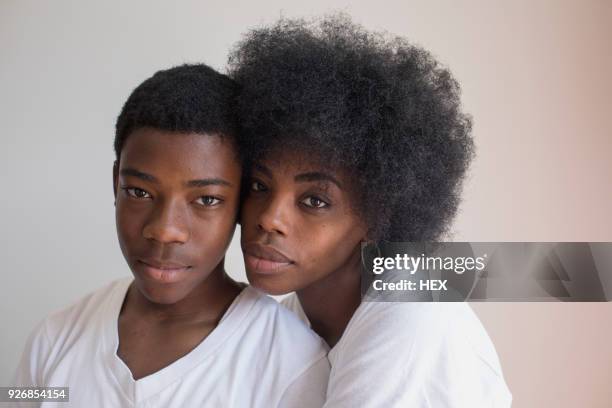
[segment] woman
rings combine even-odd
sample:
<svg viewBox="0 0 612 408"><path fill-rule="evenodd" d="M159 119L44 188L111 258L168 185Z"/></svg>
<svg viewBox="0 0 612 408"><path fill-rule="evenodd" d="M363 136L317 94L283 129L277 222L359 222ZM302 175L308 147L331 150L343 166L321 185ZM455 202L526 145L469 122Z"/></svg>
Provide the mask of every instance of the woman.
<svg viewBox="0 0 612 408"><path fill-rule="evenodd" d="M297 293L284 302L332 347L328 355L332 368L328 385L326 406L361 407L474 407L509 406L511 401L493 344L467 304L401 303L360 302L360 249L363 241L438 241L447 230L458 205L461 182L473 154L470 118L461 112L458 83L428 52L399 39L367 31L341 15L310 23L300 20L281 20L274 25L250 31L230 56L230 74L242 87L237 109L242 127L240 141L248 173L247 191L242 209L242 242L248 278L253 285L270 294Z"/></svg>

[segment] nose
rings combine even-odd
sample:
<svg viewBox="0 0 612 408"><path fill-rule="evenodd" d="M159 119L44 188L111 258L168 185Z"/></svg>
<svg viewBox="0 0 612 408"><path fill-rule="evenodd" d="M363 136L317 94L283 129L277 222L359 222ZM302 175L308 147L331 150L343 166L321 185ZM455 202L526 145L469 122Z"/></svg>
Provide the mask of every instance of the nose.
<svg viewBox="0 0 612 408"><path fill-rule="evenodd" d="M289 217L291 202L289 198L285 198L278 196L274 196L265 202L264 206L258 217L258 228L263 231L269 233L273 233L283 235L287 234L289 230Z"/></svg>
<svg viewBox="0 0 612 408"><path fill-rule="evenodd" d="M182 244L187 242L189 238L189 233L186 210L183 205L177 202L164 202L162 201L154 211L143 229L143 235L146 239L150 239L164 244L177 243Z"/></svg>

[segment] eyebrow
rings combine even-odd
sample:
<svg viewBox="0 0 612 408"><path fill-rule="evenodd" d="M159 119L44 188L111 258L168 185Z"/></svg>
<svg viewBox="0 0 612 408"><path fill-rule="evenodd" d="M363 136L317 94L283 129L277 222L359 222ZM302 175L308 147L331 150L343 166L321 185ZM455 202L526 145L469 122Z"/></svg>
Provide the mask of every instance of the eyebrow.
<svg viewBox="0 0 612 408"><path fill-rule="evenodd" d="M253 166L254 169L260 172L265 174L267 177L272 178L272 172L265 166L259 163L254 163Z"/></svg>
<svg viewBox="0 0 612 408"><path fill-rule="evenodd" d="M299 174L293 178L297 182L308 182L327 181L336 184L338 188L342 189L342 184L334 177L330 174L323 172L318 172L308 172ZM252 167L257 170L269 177L272 178L272 171L265 166L259 163L254 163Z"/></svg>
<svg viewBox="0 0 612 408"><path fill-rule="evenodd" d="M204 179L197 179L191 180L185 183L186 186L191 187L204 187L212 185L232 186L232 183L222 179L218 178L208 178ZM126 176L130 176L138 178L142 180L155 183L159 183L158 179L154 176L144 172L138 170L133 168L125 168L120 171L120 175Z"/></svg>
<svg viewBox="0 0 612 408"><path fill-rule="evenodd" d="M225 180L217 178L210 178L206 179L197 179L188 181L186 184L189 187L203 187L213 185L231 186L233 185L229 182Z"/></svg>
<svg viewBox="0 0 612 408"><path fill-rule="evenodd" d="M302 173L294 177L295 182L309 182L324 181L328 181L336 184L338 188L342 189L342 185L336 178L331 175L327 173L321 172L310 172L306 173Z"/></svg>
<svg viewBox="0 0 612 408"><path fill-rule="evenodd" d="M119 172L123 176L130 176L138 178L147 181L155 183L158 183L158 180L154 176L147 173L142 172L133 168L124 168Z"/></svg>

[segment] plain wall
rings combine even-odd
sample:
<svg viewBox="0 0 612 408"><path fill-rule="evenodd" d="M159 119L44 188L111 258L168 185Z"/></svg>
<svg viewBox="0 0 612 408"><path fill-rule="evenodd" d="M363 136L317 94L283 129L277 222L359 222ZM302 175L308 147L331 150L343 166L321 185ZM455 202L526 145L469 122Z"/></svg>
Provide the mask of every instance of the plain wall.
<svg viewBox="0 0 612 408"><path fill-rule="evenodd" d="M0 385L8 385L28 333L46 314L66 305L107 282L130 274L119 250L115 232L111 176L114 123L121 106L133 88L157 70L186 62L204 62L223 70L229 49L247 28L274 21L278 16L312 16L340 9L369 28L403 35L433 52L454 74L462 85L465 109L473 115L478 156L465 186L464 201L454 226L453 239L479 241L612 241L612 97L612 2L607 0L463 1L411 1L363 2L328 0L296 1L195 1L173 2L139 1L67 1L1 0L0 5L0 178L3 196L0 205L2 280L0 288ZM516 407L612 407L612 324L610 304L534 304L503 303L473 305L496 345ZM245 274L236 238L226 258L230 274L243 280Z"/></svg>

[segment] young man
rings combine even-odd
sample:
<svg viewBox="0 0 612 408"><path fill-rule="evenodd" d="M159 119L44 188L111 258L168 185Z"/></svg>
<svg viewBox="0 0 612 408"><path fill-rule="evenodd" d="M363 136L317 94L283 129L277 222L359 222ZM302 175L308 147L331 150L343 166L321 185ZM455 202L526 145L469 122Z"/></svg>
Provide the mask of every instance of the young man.
<svg viewBox="0 0 612 408"><path fill-rule="evenodd" d="M13 386L66 386L70 388L70 403L56 406L91 407L284 407L322 406L329 369L323 342L294 316L257 290L232 280L224 271L224 256L234 231L240 195L241 167L236 147L233 108L235 85L230 79L203 65L185 65L157 73L137 87L126 102L117 122L115 144L117 158L113 170L117 229L121 250L135 277L117 281L87 296L71 306L46 318L33 333L27 344Z"/></svg>
<svg viewBox="0 0 612 408"><path fill-rule="evenodd" d="M250 190L241 210L242 243L249 282L272 295L297 292L284 303L304 319L332 348L328 355L332 366L325 407L508 407L511 400L494 347L476 316L466 304L360 302L361 241L380 240L396 242L437 241L448 227L459 202L460 185L472 155L471 120L461 112L458 83L428 52L400 40L369 32L341 15L313 23L284 19L274 25L251 31L230 57L231 74L241 85L238 111L241 124L241 143L250 177Z"/></svg>

